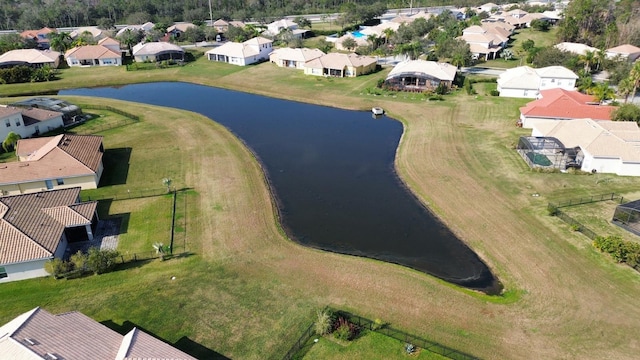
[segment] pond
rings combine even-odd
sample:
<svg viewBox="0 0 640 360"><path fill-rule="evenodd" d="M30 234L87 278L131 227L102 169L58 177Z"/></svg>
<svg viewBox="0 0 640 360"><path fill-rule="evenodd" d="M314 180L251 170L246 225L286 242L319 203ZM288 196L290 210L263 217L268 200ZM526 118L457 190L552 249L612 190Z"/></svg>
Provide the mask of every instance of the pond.
<svg viewBox="0 0 640 360"><path fill-rule="evenodd" d="M433 215L404 185L395 172L394 161L397 147L403 131L402 123L386 117L374 119L370 112L350 111L295 102L193 84L168 82L130 85L117 88L100 88L65 90L59 95L79 95L112 98L183 109L200 113L225 126L251 148L262 164L280 213L282 225L289 237L304 245L329 251L372 258L406 266L462 286L490 293L497 293L501 286L480 258Z"/></svg>

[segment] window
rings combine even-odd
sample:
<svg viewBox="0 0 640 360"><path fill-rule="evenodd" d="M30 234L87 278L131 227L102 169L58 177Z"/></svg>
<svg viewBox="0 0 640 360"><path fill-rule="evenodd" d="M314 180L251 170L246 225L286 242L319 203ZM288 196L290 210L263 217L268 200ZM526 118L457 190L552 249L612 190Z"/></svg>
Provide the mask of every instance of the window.
<svg viewBox="0 0 640 360"><path fill-rule="evenodd" d="M56 182L57 180L57 185L64 185L64 179L57 179Z"/></svg>
<svg viewBox="0 0 640 360"><path fill-rule="evenodd" d="M45 182L47 190L52 190L53 188L53 184L51 180L45 180Z"/></svg>
<svg viewBox="0 0 640 360"><path fill-rule="evenodd" d="M10 127L11 125L10 120L8 119L6 120L5 121L6 127Z"/></svg>
<svg viewBox="0 0 640 360"><path fill-rule="evenodd" d="M20 120L16 120L15 125L19 127L20 125L21 127L21 123Z"/></svg>
<svg viewBox="0 0 640 360"><path fill-rule="evenodd" d="M0 267L0 279L3 278L9 277L8 276L8 274L5 268L4 267Z"/></svg>

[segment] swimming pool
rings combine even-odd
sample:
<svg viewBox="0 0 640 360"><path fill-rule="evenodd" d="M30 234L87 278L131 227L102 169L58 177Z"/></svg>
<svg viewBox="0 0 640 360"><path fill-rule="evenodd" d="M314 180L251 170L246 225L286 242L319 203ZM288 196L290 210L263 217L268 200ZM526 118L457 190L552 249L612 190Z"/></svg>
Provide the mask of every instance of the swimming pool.
<svg viewBox="0 0 640 360"><path fill-rule="evenodd" d="M351 35L355 37L356 38L360 38L365 37L367 36L359 31L354 31L350 33L352 34Z"/></svg>

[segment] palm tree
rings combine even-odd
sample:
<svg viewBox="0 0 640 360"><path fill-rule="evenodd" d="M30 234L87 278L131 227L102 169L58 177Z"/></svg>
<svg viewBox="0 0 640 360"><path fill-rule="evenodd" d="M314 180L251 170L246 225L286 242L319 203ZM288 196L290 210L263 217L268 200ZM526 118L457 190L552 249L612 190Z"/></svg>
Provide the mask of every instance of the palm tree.
<svg viewBox="0 0 640 360"><path fill-rule="evenodd" d="M624 97L624 103L626 104L628 100L629 94L632 94L631 93L633 89L633 84L628 77L624 79L620 80L617 86L617 92L619 95Z"/></svg>
<svg viewBox="0 0 640 360"><path fill-rule="evenodd" d="M597 83L592 90L592 94L595 96L598 101L602 103L603 102L610 99L613 99L615 94L614 90L610 87L608 82L604 82L606 83Z"/></svg>
<svg viewBox="0 0 640 360"><path fill-rule="evenodd" d="M596 71L599 71L604 61L607 58L606 51L607 50L599 49L596 53L595 55L597 63L596 66Z"/></svg>
<svg viewBox="0 0 640 360"><path fill-rule="evenodd" d="M395 53L407 57L412 60L416 59L422 54L423 48L419 41L414 41L407 44L398 44L395 50Z"/></svg>
<svg viewBox="0 0 640 360"><path fill-rule="evenodd" d="M388 43L390 39L395 33L396 32L392 29L390 28L386 28L381 32L383 32L385 39L385 44L389 44Z"/></svg>
<svg viewBox="0 0 640 360"><path fill-rule="evenodd" d="M584 55L580 55L579 58L580 62L584 64L584 70L590 73L591 71L591 67L596 57L595 53L592 51L586 51Z"/></svg>
<svg viewBox="0 0 640 360"><path fill-rule="evenodd" d="M68 33L64 32L57 33L59 32L49 32L50 46L51 48L57 51L64 52L70 48L73 40Z"/></svg>
<svg viewBox="0 0 640 360"><path fill-rule="evenodd" d="M632 98L635 96L637 90L640 85L640 62L636 61L631 70L629 76L629 80L633 85L631 94Z"/></svg>
<svg viewBox="0 0 640 360"><path fill-rule="evenodd" d="M371 44L372 49L376 49L379 45L379 38L376 34L372 34L367 36L367 42L368 40Z"/></svg>
<svg viewBox="0 0 640 360"><path fill-rule="evenodd" d="M5 151L5 152L9 152L9 148L14 148L17 143L21 138L22 137L18 134L14 132L9 132L4 140L2 144L2 146Z"/></svg>

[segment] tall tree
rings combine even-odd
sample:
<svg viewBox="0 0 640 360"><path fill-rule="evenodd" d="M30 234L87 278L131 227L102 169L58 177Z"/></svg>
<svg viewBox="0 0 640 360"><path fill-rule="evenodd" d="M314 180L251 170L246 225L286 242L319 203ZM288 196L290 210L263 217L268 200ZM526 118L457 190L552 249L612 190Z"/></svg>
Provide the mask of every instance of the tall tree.
<svg viewBox="0 0 640 360"><path fill-rule="evenodd" d="M57 51L64 52L71 47L73 40L69 34L65 32L52 32L48 34L50 41L50 47Z"/></svg>
<svg viewBox="0 0 640 360"><path fill-rule="evenodd" d="M635 96L637 90L640 85L640 61L636 61L631 70L629 74L629 80L633 85L631 94L632 98Z"/></svg>
<svg viewBox="0 0 640 360"><path fill-rule="evenodd" d="M6 153L10 151L8 150L14 148L17 143L21 138L21 136L15 132L11 131L7 135L2 144L2 146Z"/></svg>

